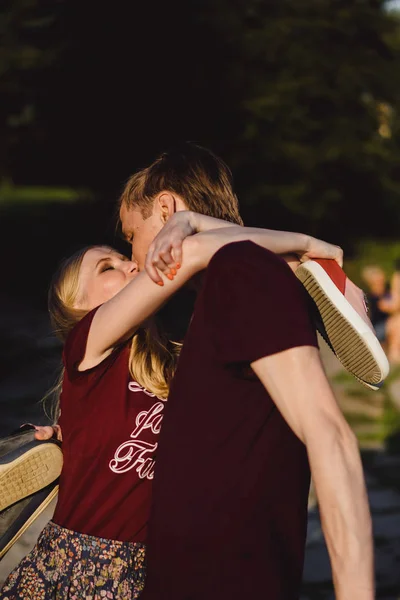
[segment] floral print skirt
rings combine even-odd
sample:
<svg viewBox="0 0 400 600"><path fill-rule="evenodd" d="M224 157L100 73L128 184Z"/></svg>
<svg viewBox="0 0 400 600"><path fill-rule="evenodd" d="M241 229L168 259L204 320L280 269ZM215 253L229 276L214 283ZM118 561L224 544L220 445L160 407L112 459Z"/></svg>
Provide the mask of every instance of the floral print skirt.
<svg viewBox="0 0 400 600"><path fill-rule="evenodd" d="M145 573L145 544L115 541L78 533L61 527L50 521L40 535L34 548L19 564L8 577L0 592L1 600L31 599L38 600L77 600L133 600L139 598L144 587Z"/></svg>

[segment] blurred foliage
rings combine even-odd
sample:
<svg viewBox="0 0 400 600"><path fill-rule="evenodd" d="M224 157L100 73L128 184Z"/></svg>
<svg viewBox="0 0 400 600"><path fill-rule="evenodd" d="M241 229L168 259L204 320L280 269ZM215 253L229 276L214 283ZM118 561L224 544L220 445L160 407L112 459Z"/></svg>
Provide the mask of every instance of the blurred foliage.
<svg viewBox="0 0 400 600"><path fill-rule="evenodd" d="M394 240L368 239L366 238L356 243L353 257L349 260L344 259L344 265L347 275L360 287L365 288L366 284L361 277L361 271L365 266L374 265L381 266L389 280L394 271L395 260L400 259L400 241Z"/></svg>
<svg viewBox="0 0 400 600"><path fill-rule="evenodd" d="M80 189L75 189L63 187L39 186L16 186L4 180L0 187L0 207L4 208L7 205L15 203L22 204L29 204L34 205L58 202L64 203L75 202L85 199L86 200L93 199L93 195L90 190Z"/></svg>
<svg viewBox="0 0 400 600"><path fill-rule="evenodd" d="M241 171L247 199L254 206L263 204L271 213L279 203L304 219L312 231L339 229L347 235L358 236L378 229L382 234L394 224L399 225L400 209L397 198L400 191L399 159L400 37L398 16L384 11L384 3L378 0L359 0L348 3L335 0L279 0L267 3L260 0L236 1L234 7L226 0L218 0L212 4L209 20L229 44L231 67L225 74L241 103L243 115L239 141L230 161Z"/></svg>
<svg viewBox="0 0 400 600"><path fill-rule="evenodd" d="M387 446L391 443L394 448L393 440L397 441L400 433L400 412L393 395L392 384L399 381L400 375L400 366L392 366L389 374L380 390L374 391L363 386L347 371L341 371L332 377L333 386L339 385L345 391L346 401L342 406L343 414L356 435L361 448L376 446ZM379 407L378 412L373 416L368 412L372 406ZM358 401L356 412L352 407L352 397Z"/></svg>
<svg viewBox="0 0 400 600"><path fill-rule="evenodd" d="M36 117L36 108L41 96L40 73L48 74L50 67L57 62L61 45L57 38L56 23L58 3L38 0L3 0L0 7L0 29L2 41L0 48L0 93L1 97L0 110L0 179L13 176L13 157L19 150L22 141L34 144L35 138L41 134Z"/></svg>
<svg viewBox="0 0 400 600"><path fill-rule="evenodd" d="M396 236L400 223L400 207L397 199L400 191L399 107L400 99L400 35L398 14L384 10L384 0L215 0L150 4L117 2L112 8L83 0L77 3L31 0L6 0L0 6L0 29L3 33L3 46L0 52L0 91L3 100L0 115L0 173L23 185L28 183L89 187L113 199L128 174L150 161L157 152L184 138L199 142L222 155L233 168L245 219L250 224L304 230L352 248L352 241L365 236Z"/></svg>

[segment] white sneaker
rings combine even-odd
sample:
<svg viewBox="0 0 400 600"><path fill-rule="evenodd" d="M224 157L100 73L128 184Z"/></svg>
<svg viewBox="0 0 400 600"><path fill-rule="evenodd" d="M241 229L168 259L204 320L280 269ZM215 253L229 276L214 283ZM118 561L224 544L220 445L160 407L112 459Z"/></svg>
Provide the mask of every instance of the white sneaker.
<svg viewBox="0 0 400 600"><path fill-rule="evenodd" d="M305 287L317 307L320 317L316 324L318 330L345 368L365 386L375 390L379 389L389 372L389 362L376 335L372 324L368 316L368 311L364 292L349 279L336 261L325 259L313 259L303 263L296 269L295 274Z"/></svg>

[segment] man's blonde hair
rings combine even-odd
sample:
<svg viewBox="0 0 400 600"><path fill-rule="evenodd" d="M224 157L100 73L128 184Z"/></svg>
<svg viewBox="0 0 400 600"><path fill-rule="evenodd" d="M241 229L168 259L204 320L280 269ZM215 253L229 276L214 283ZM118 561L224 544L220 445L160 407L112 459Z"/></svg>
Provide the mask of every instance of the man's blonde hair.
<svg viewBox="0 0 400 600"><path fill-rule="evenodd" d="M152 214L154 199L160 192L165 191L178 195L186 204L189 210L242 225L244 225L239 212L239 205L237 197L233 190L233 181L231 171L224 161L209 150L195 144L188 142L162 154L149 166L140 170L130 177L126 183L119 199L118 208L125 204L127 210L137 208L141 211L144 220Z"/></svg>

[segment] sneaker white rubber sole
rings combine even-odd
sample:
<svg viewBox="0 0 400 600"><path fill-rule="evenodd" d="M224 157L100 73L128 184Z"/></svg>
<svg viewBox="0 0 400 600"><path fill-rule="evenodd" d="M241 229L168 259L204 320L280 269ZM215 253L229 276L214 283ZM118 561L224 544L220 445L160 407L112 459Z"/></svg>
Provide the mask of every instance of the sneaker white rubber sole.
<svg viewBox="0 0 400 600"><path fill-rule="evenodd" d="M51 502L58 494L59 486L55 485L53 489L36 509L25 522L21 528L17 532L1 550L0 548L0 561L8 551L18 540L47 507Z"/></svg>
<svg viewBox="0 0 400 600"><path fill-rule="evenodd" d="M296 269L295 274L302 283L314 301L318 309L329 340L329 344L344 367L365 385L376 390L389 373L389 363L380 343L372 331L336 286L321 265L313 261L306 261Z"/></svg>
<svg viewBox="0 0 400 600"><path fill-rule="evenodd" d="M61 449L57 444L52 443L44 444L43 443L28 450L10 462L0 464L0 512L20 500L36 492L50 484L58 478L60 474L63 462L63 457Z"/></svg>

